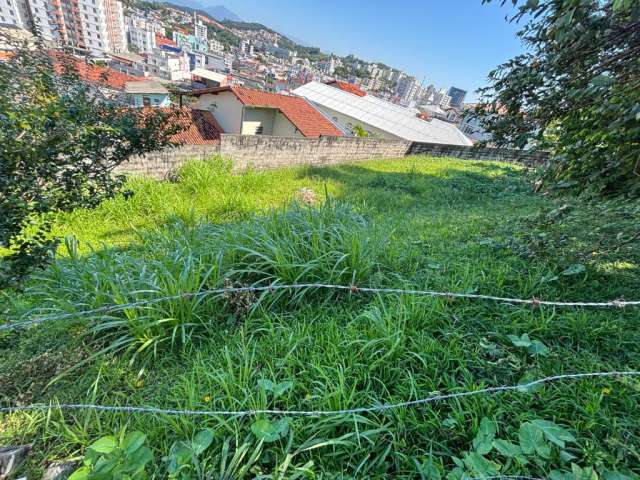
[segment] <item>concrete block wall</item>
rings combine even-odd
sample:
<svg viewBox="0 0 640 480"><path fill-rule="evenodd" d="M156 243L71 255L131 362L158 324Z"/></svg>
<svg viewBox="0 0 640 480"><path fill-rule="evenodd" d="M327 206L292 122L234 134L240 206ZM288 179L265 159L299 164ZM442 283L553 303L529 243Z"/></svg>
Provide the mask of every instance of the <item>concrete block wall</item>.
<svg viewBox="0 0 640 480"><path fill-rule="evenodd" d="M118 173L125 173L148 176L158 179L166 179L182 165L189 160L205 160L219 154L220 150L220 145L215 144L211 145L187 145L151 152L141 156L135 156L117 167L115 171Z"/></svg>
<svg viewBox="0 0 640 480"><path fill-rule="evenodd" d="M260 170L281 167L300 165L326 165L378 158L397 158L405 156L411 145L410 141L368 138L338 137L322 137L318 139L299 138L295 137L253 136L221 134L220 155L232 159L235 168L239 170L250 167Z"/></svg>
<svg viewBox="0 0 640 480"><path fill-rule="evenodd" d="M520 163L524 165L532 167L540 165L548 159L549 154L543 151L523 150L500 148L486 148L429 143L413 142L406 155L428 155L438 157L453 157L465 159L502 161L513 163Z"/></svg>

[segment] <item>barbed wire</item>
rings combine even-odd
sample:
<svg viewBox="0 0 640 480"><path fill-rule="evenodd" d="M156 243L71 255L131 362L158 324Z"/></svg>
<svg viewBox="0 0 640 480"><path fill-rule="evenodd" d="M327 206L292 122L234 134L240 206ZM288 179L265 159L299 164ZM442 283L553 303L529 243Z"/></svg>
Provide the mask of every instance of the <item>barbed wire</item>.
<svg viewBox="0 0 640 480"><path fill-rule="evenodd" d="M291 410L269 409L255 409L235 411L225 410L189 410L139 406L118 406L87 404L37 404L7 407L0 407L0 413L12 413L22 411L41 411L56 408L62 410L87 410L117 412L149 414L199 416L232 416L237 417L263 415L302 416L317 417L324 416L345 415L378 412L406 407L412 407L440 401L486 394L501 393L511 391L523 392L535 386L562 380L574 380L598 377L617 377L640 376L640 371L613 371L611 372L599 372L566 374L550 376L517 385L509 385L445 394L434 395L425 398L394 403L389 403L371 406L337 410Z"/></svg>
<svg viewBox="0 0 640 480"><path fill-rule="evenodd" d="M0 331L27 327L46 322L97 314L115 312L165 301L220 294L243 292L260 292L282 290L296 290L312 288L342 290L354 293L371 293L426 296L452 298L461 298L492 301L500 303L529 305L533 307L544 306L569 307L604 308L614 307L621 308L629 306L640 306L640 301L611 300L602 302L567 301L551 301L534 298L528 299L502 297L489 295L466 293L444 292L429 290L424 290L389 288L363 287L352 285L341 285L314 283L304 284L275 284L263 286L231 287L188 292L142 300L123 304L109 305L93 309L59 314L41 316L30 320L0 325Z"/></svg>

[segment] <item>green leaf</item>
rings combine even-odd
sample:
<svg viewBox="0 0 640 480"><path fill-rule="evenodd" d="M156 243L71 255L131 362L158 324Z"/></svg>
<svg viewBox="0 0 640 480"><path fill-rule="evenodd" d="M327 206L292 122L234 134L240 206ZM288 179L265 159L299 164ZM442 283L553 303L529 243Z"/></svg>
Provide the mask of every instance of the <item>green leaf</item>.
<svg viewBox="0 0 640 480"><path fill-rule="evenodd" d="M439 469L433 462L433 458L429 456L429 458L420 463L416 462L417 471L420 475L422 480L441 480L441 473Z"/></svg>
<svg viewBox="0 0 640 480"><path fill-rule="evenodd" d="M632 477L613 471L605 471L602 476L604 480L633 480Z"/></svg>
<svg viewBox="0 0 640 480"><path fill-rule="evenodd" d="M569 472L557 470L554 470L550 472L549 477L550 480L573 480L573 474Z"/></svg>
<svg viewBox="0 0 640 480"><path fill-rule="evenodd" d="M212 431L207 429L200 432L196 434L192 442L192 449L195 455L199 455L207 449L211 444L213 442L214 436Z"/></svg>
<svg viewBox="0 0 640 480"><path fill-rule="evenodd" d="M501 454L506 457L510 458L514 458L522 453L520 446L509 441L505 440L498 439L493 441L493 447Z"/></svg>
<svg viewBox="0 0 640 480"><path fill-rule="evenodd" d="M585 467L583 468L575 464L571 464L572 469L573 479L576 480L598 480L598 476L592 467Z"/></svg>
<svg viewBox="0 0 640 480"><path fill-rule="evenodd" d="M277 384L270 380L266 379L259 379L258 382L258 386L265 391L273 392L276 397L280 396L293 387L293 381L285 381Z"/></svg>
<svg viewBox="0 0 640 480"><path fill-rule="evenodd" d="M289 425L289 418L283 418L275 422L272 422L267 419L261 419L257 420L252 424L251 429L258 439L264 440L267 443L277 441L288 433Z"/></svg>
<svg viewBox="0 0 640 480"><path fill-rule="evenodd" d="M123 441L122 448L126 454L131 454L143 445L146 439L146 435L138 431L134 431L127 435Z"/></svg>
<svg viewBox="0 0 640 480"><path fill-rule="evenodd" d="M538 391L542 389L544 385L542 383L538 383L530 386L525 386L528 384L536 380L537 377L530 373L526 373L518 382L518 391L525 393L532 393Z"/></svg>
<svg viewBox="0 0 640 480"><path fill-rule="evenodd" d="M473 446L476 452L482 455L489 453L492 448L492 444L497 430L495 422L485 417L481 421L479 430L473 441Z"/></svg>
<svg viewBox="0 0 640 480"><path fill-rule="evenodd" d="M545 441L542 429L530 422L526 422L520 425L518 434L520 446L524 454L530 455L534 453L546 458L550 457L550 447Z"/></svg>
<svg viewBox="0 0 640 480"><path fill-rule="evenodd" d="M99 439L91 445L88 448L98 453L105 454L111 453L116 449L117 445L117 439L113 436L106 436Z"/></svg>
<svg viewBox="0 0 640 480"><path fill-rule="evenodd" d="M534 355L547 356L549 352L548 347L542 342L538 340L533 340L527 350L528 354Z"/></svg>
<svg viewBox="0 0 640 480"><path fill-rule="evenodd" d="M68 477L68 480L87 480L90 472L90 468L86 466L83 466L77 470Z"/></svg>
<svg viewBox="0 0 640 480"><path fill-rule="evenodd" d="M561 275L566 276L571 276L580 274L584 272L585 272L586 268L584 265L580 264L574 264L566 268L562 273L561 271Z"/></svg>
<svg viewBox="0 0 640 480"><path fill-rule="evenodd" d="M479 476L492 476L498 474L500 466L488 460L478 453L476 452L471 452L466 454L463 460L465 465L475 474Z"/></svg>
<svg viewBox="0 0 640 480"><path fill-rule="evenodd" d="M532 343L527 333L524 333L523 335L519 337L515 335L508 335L508 337L511 341L514 346L519 347L530 347Z"/></svg>
<svg viewBox="0 0 640 480"><path fill-rule="evenodd" d="M567 430L550 421L542 420L533 420L531 423L540 428L547 440L555 444L561 448L565 447L566 442L575 442L575 437Z"/></svg>

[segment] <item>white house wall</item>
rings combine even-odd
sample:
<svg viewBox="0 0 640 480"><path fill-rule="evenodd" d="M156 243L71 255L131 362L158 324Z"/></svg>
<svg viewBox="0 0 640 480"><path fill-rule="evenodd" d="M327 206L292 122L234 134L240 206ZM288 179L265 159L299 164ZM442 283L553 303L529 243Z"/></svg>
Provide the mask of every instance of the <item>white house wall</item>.
<svg viewBox="0 0 640 480"><path fill-rule="evenodd" d="M211 111L215 118L223 129L225 133L236 134L241 134L241 129L243 105L232 92L223 92L216 94L205 94L200 96L193 108L207 110Z"/></svg>
<svg viewBox="0 0 640 480"><path fill-rule="evenodd" d="M244 135L255 135L259 127L262 127L262 135L272 135L274 128L274 118L276 111L271 108L257 108L245 107L241 133Z"/></svg>
<svg viewBox="0 0 640 480"><path fill-rule="evenodd" d="M273 136L292 137L304 137L295 126L279 111L275 114L275 118L273 128Z"/></svg>

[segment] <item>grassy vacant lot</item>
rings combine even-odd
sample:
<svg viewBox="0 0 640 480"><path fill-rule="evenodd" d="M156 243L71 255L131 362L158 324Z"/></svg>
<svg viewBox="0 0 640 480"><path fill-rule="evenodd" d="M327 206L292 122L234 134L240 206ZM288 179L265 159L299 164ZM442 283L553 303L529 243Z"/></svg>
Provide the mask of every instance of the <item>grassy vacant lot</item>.
<svg viewBox="0 0 640 480"><path fill-rule="evenodd" d="M553 309L444 298L369 295L309 289L300 291L187 298L47 323L21 331L0 332L0 406L53 402L51 411L0 414L0 444L34 444L27 470L38 473L49 460L83 457L93 442L104 436L143 432L153 458L138 459L155 478L370 478L464 478L502 475L613 480L640 476L640 377L590 379L549 384L533 390L469 397L382 412L319 417L195 417L57 410L55 402L151 406L200 410L290 409L297 410L333 410L395 402L566 373L640 369L639 309ZM639 203L620 201L599 203L533 194L522 170L503 164L417 157L323 168L295 169L232 176L221 162L187 164L176 183L131 179L132 198L117 197L92 211L81 211L59 218L56 234L76 236L61 246L61 257L48 269L32 277L22 293L5 292L3 318L76 311L219 286L315 282L472 292L511 297L593 301L640 297ZM300 188L312 189L318 197L314 206L296 206Z"/></svg>

